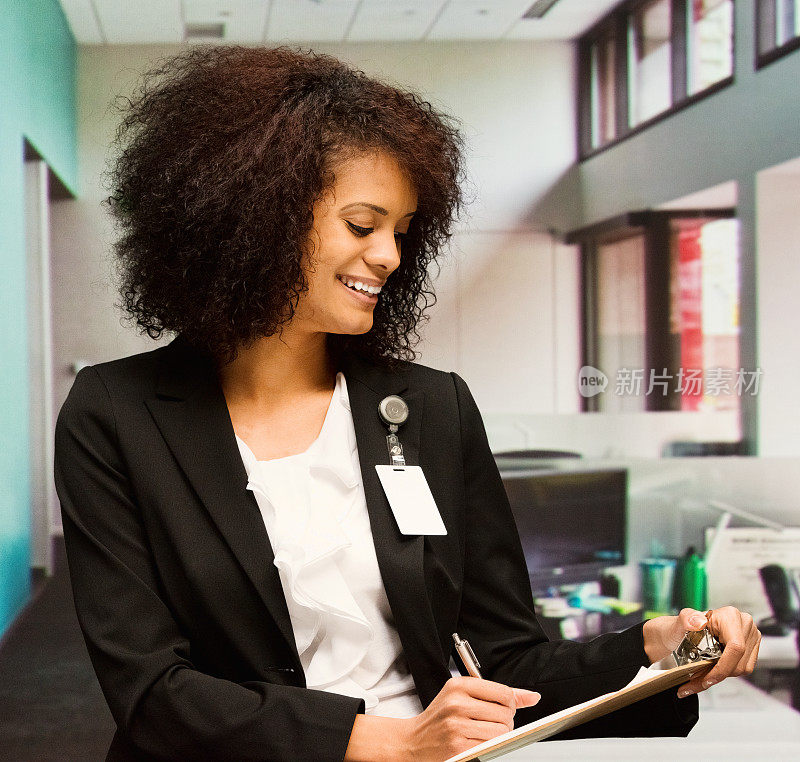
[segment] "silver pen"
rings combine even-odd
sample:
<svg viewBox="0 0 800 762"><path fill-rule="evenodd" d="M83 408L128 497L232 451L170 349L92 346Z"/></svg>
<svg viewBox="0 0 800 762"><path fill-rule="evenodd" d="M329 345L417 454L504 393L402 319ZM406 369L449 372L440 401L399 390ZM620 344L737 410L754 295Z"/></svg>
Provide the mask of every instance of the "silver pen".
<svg viewBox="0 0 800 762"><path fill-rule="evenodd" d="M481 678L480 668L480 664L467 640L461 639L457 632L452 634L456 650L464 665L468 673L473 677Z"/></svg>

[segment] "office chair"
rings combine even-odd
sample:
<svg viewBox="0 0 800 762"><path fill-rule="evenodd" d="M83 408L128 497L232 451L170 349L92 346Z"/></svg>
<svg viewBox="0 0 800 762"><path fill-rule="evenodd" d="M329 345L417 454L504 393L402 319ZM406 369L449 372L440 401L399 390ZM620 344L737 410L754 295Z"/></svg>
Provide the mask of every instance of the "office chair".
<svg viewBox="0 0 800 762"><path fill-rule="evenodd" d="M788 572L784 567L776 564L771 564L760 568L759 573L774 616L761 621L758 626L763 635L772 635L785 636L795 630L798 653L800 654L800 576L800 570L794 568ZM789 687L791 704L793 708L800 711L800 665L791 670Z"/></svg>
<svg viewBox="0 0 800 762"><path fill-rule="evenodd" d="M769 564L759 570L760 577L772 611L773 616L759 622L758 626L763 634L783 636L800 627L800 592L798 592L797 584L784 567L777 564Z"/></svg>

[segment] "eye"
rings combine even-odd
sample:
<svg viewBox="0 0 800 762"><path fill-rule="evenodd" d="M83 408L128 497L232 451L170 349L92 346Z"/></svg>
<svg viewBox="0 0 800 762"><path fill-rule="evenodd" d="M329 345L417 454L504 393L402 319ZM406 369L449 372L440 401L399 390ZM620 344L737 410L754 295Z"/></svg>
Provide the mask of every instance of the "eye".
<svg viewBox="0 0 800 762"><path fill-rule="evenodd" d="M361 237L368 235L373 232L374 228L371 228L359 226L349 221L345 220L345 222L350 229L356 236Z"/></svg>

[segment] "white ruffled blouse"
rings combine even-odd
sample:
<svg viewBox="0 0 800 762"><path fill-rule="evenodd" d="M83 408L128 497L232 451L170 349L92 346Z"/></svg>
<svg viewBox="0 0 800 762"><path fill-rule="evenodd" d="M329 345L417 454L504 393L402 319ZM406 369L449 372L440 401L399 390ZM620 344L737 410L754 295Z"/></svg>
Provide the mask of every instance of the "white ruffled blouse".
<svg viewBox="0 0 800 762"><path fill-rule="evenodd" d="M400 643L378 567L363 488L354 429L344 375L338 373L334 392L320 434L307 451L300 454L259 462L245 442L236 437L249 480L247 485L254 493L271 542L308 687L365 699L367 713L395 717L411 717L423 711Z"/></svg>

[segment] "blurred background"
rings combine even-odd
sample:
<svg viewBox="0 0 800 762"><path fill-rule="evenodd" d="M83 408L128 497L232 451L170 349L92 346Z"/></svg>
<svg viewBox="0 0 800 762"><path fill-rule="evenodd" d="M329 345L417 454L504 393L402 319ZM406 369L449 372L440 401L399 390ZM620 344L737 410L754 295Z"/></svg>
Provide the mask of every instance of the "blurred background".
<svg viewBox="0 0 800 762"><path fill-rule="evenodd" d="M699 609L733 603L753 613L766 636L756 675L703 696L703 719L687 741L648 742L666 756L690 748L711 758L769 754L775 759L796 758L800 748L798 648L800 541L800 408L789 395L800 376L800 256L800 0L136 0L0 0L0 373L0 758L102 760L113 726L76 630L64 565L59 510L51 477L53 422L79 368L155 347L119 320L103 177L116 124L111 102L132 92L141 74L162 58L193 44L298 45L334 55L380 78L414 90L460 120L467 145L469 206L436 275L437 297L419 347L421 362L463 375L481 408L522 536L538 609L551 637L587 638L688 604ZM599 759L597 748L562 742L567 754ZM643 753L634 741L607 753L618 760Z"/></svg>

